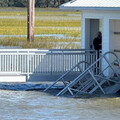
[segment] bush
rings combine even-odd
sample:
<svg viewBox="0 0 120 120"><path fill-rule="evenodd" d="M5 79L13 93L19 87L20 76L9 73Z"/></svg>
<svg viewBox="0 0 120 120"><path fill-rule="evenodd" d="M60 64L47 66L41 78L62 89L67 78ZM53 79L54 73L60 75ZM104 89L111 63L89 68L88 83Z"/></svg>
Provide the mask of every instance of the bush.
<svg viewBox="0 0 120 120"><path fill-rule="evenodd" d="M40 7L44 8L47 7L59 7L59 5L69 1L71 0L35 0L35 5L36 7ZM27 7L27 1L29 0L0 0L0 7Z"/></svg>

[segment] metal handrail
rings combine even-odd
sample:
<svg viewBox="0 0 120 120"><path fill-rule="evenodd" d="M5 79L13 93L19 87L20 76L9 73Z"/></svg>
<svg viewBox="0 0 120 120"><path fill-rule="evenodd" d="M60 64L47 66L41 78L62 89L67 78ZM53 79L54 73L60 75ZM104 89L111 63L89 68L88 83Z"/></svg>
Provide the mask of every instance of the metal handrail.
<svg viewBox="0 0 120 120"><path fill-rule="evenodd" d="M97 88L101 88L100 89L105 95L105 92L103 88L102 89L102 85L106 80L105 81L103 76L102 79L103 77L103 83L101 80L101 83L98 83L98 81L95 76L93 72L91 70L93 67L94 66L103 59L105 59L108 64L108 66L112 69L113 73L115 73L119 79L120 81L120 76L119 76L114 68L108 60L107 61L106 55L111 54L112 54L116 57L115 62L117 59L119 63L120 62L118 57L117 56L114 52L107 52L98 59L84 71L76 78L69 84L67 86L66 85L64 89L60 91L57 95L58 96L65 93L67 90L68 92L68 87L70 89L71 88L77 83L81 80L89 73L93 79L93 80L97 85L98 86L93 89L96 90ZM107 80L109 80L108 78ZM85 92L84 90L83 92ZM91 94L91 91L90 92Z"/></svg>

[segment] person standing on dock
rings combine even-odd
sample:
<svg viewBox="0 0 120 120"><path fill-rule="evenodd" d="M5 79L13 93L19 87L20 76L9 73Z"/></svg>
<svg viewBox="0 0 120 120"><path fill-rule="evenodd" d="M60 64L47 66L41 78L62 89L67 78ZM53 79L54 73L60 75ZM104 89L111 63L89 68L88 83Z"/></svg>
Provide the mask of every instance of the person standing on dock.
<svg viewBox="0 0 120 120"><path fill-rule="evenodd" d="M99 57L99 53L102 48L102 33L100 32L99 31L96 38L94 38L93 42L94 48L97 52L97 60Z"/></svg>
<svg viewBox="0 0 120 120"><path fill-rule="evenodd" d="M93 41L94 48L97 52L97 59L99 59L100 50L102 49L102 33L100 32L98 32L97 35L96 39L95 37ZM97 62L97 70L96 68L95 73L99 74L99 70L100 64L101 63Z"/></svg>

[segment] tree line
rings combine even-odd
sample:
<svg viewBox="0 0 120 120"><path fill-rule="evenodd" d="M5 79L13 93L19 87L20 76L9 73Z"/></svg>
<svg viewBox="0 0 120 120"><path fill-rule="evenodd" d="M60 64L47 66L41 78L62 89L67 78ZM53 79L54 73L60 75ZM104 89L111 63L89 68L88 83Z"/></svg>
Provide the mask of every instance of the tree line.
<svg viewBox="0 0 120 120"><path fill-rule="evenodd" d="M44 8L53 7L58 7L62 4L71 0L35 0L35 6L38 7ZM27 0L0 0L0 7L27 7Z"/></svg>

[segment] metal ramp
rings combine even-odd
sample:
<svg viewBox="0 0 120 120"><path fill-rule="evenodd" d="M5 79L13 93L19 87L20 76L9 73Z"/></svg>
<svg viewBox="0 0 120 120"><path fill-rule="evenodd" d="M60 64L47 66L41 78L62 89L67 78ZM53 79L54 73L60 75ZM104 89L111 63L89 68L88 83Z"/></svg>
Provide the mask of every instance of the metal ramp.
<svg viewBox="0 0 120 120"><path fill-rule="evenodd" d="M71 69L66 72L52 84L47 88L43 91L46 91L51 88L55 86L56 84L60 82L65 88L70 82L71 82L73 81L69 80L70 75L73 74L74 77L72 78L74 79L80 75L89 65L89 63L85 61L81 61L76 65L71 68ZM78 72L76 72L77 69ZM78 74L75 74L76 73Z"/></svg>
<svg viewBox="0 0 120 120"><path fill-rule="evenodd" d="M57 80L49 87L46 89L44 90L46 91L53 86L60 80L62 79L63 82L65 87L57 94L57 96L65 94L67 92L68 92L72 95L79 94L91 94L96 92L99 93L107 94L116 93L119 89L120 91L120 60L114 52L108 52L103 55L91 65L87 67L83 70L81 68L80 73L75 79L74 79L70 82L67 83L69 84L64 83L65 81L63 79L64 75L67 75L67 73L62 76ZM102 70L98 68L100 68L100 64L101 62L105 64L102 68ZM108 58L111 58L109 61ZM68 71L69 72L72 70Z"/></svg>

